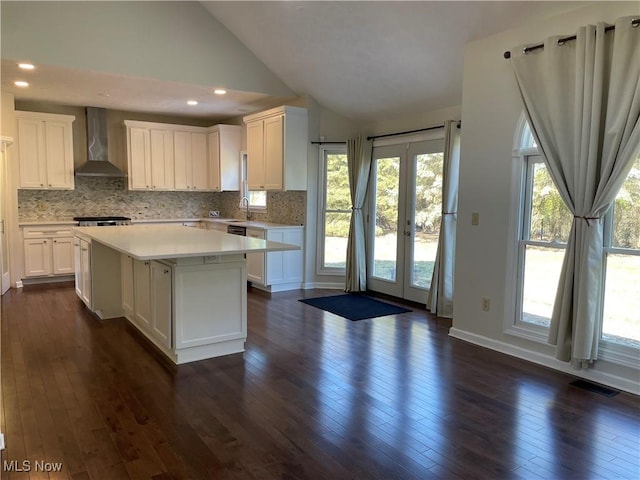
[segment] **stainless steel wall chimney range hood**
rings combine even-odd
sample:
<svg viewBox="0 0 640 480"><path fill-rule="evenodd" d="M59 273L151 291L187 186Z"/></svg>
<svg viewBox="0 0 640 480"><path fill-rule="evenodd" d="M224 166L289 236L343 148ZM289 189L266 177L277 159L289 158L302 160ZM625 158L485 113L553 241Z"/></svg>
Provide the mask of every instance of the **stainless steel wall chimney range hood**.
<svg viewBox="0 0 640 480"><path fill-rule="evenodd" d="M87 137L88 155L86 163L76 170L75 176L123 177L126 177L126 173L121 170L115 165L109 162L107 158L108 151L107 132L106 109L94 107L86 107L87 133Z"/></svg>

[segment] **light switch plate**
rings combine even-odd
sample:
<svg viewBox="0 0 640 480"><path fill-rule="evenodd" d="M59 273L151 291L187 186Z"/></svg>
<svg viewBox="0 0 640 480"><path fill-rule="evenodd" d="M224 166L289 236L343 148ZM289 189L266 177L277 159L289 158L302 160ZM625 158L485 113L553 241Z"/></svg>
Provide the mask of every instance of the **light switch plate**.
<svg viewBox="0 0 640 480"><path fill-rule="evenodd" d="M471 224L475 226L479 225L479 212L472 212L471 223Z"/></svg>

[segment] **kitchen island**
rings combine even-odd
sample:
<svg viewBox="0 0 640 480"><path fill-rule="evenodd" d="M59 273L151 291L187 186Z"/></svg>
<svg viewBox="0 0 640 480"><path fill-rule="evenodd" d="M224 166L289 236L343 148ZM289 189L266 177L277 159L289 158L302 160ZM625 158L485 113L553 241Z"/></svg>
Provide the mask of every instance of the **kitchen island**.
<svg viewBox="0 0 640 480"><path fill-rule="evenodd" d="M233 235L217 231L162 225L164 226L80 227L74 229L74 240L76 272L76 291L89 309L102 319L124 316L150 341L174 363L179 364L243 351L247 333L246 287L247 273L245 254L299 249L298 246Z"/></svg>

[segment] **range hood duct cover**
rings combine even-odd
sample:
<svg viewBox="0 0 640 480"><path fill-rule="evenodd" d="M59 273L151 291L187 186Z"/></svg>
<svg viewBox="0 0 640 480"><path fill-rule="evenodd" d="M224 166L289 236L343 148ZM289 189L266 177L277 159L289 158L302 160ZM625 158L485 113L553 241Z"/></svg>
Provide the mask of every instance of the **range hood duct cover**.
<svg viewBox="0 0 640 480"><path fill-rule="evenodd" d="M88 154L87 163L76 170L75 175L80 176L119 177L126 177L126 173L121 170L115 165L109 162L107 158L108 149L107 136L107 123L106 119L107 115L106 108L88 107L86 109Z"/></svg>

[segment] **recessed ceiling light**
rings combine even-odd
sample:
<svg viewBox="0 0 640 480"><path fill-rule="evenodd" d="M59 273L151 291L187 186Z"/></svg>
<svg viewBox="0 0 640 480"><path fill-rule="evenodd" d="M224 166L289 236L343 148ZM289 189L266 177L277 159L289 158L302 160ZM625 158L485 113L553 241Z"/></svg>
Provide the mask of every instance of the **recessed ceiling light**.
<svg viewBox="0 0 640 480"><path fill-rule="evenodd" d="M225 89L224 89L219 88L214 90L214 93L218 95L223 95L227 93Z"/></svg>
<svg viewBox="0 0 640 480"><path fill-rule="evenodd" d="M27 63L20 63L19 62L18 67L24 70L32 70L35 68L33 64Z"/></svg>
<svg viewBox="0 0 640 480"><path fill-rule="evenodd" d="M198 104L199 103L195 100L188 100L187 103L188 105L192 105L193 106Z"/></svg>
<svg viewBox="0 0 640 480"><path fill-rule="evenodd" d="M29 86L29 83L25 81L15 81L14 84L19 87L25 87Z"/></svg>

